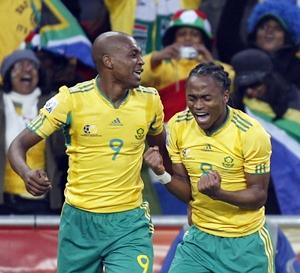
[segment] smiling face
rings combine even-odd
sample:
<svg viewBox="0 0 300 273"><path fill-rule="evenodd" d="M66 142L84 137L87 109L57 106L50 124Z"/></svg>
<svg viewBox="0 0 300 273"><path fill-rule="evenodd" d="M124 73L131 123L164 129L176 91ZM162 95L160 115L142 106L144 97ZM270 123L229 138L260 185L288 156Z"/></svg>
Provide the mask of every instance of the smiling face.
<svg viewBox="0 0 300 273"><path fill-rule="evenodd" d="M20 93L21 94L30 94L37 86L39 78L38 73L38 69L35 63L29 60L25 59L19 61L14 64L11 70L10 76L11 76L12 89L16 92Z"/></svg>
<svg viewBox="0 0 300 273"><path fill-rule="evenodd" d="M266 51L271 53L276 51L283 47L283 46L285 42L285 32L281 25L276 20L272 19L267 19L262 21L259 25L257 29L256 36L256 45L260 48Z"/></svg>
<svg viewBox="0 0 300 273"><path fill-rule="evenodd" d="M229 92L223 89L218 81L211 76L207 75L202 75L200 76L192 76L188 79L186 89L187 103L188 107L194 116L200 128L207 132L211 132L215 129L219 128L225 120L226 114L226 107L229 97Z"/></svg>
<svg viewBox="0 0 300 273"><path fill-rule="evenodd" d="M124 87L122 88L129 89L134 88L140 85L142 69L144 62L142 58L142 53L140 47L138 47L134 39L130 37L121 37L119 43L115 48L110 56L111 60L112 68L112 74L114 82Z"/></svg>

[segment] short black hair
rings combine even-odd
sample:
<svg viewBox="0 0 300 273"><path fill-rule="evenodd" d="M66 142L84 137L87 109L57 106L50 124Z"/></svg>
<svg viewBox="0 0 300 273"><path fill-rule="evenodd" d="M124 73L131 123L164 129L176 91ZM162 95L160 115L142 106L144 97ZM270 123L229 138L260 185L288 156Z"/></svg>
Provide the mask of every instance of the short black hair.
<svg viewBox="0 0 300 273"><path fill-rule="evenodd" d="M229 74L225 71L223 66L212 62L208 62L210 63L205 63L199 64L190 71L187 81L188 80L193 76L199 77L200 76L210 76L214 78L221 86L224 90L229 90L231 83L231 81L229 77Z"/></svg>

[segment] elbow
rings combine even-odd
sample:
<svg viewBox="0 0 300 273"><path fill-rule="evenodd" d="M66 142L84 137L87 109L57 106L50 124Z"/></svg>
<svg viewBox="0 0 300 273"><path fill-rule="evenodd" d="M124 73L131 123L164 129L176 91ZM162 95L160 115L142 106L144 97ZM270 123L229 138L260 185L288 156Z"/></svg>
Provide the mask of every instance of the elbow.
<svg viewBox="0 0 300 273"><path fill-rule="evenodd" d="M258 210L264 206L266 202L267 196L263 195L259 196L256 196L254 200L252 201L254 202L249 202L244 208L244 209L253 210Z"/></svg>
<svg viewBox="0 0 300 273"><path fill-rule="evenodd" d="M13 159L13 155L14 145L15 145L14 140L10 145L7 152L7 157L9 162L11 163L12 157Z"/></svg>

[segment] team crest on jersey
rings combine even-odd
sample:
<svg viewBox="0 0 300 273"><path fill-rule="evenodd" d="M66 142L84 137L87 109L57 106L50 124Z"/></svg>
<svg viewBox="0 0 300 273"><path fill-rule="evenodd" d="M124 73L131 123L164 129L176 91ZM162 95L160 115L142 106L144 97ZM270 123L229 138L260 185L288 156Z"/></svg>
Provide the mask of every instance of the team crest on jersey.
<svg viewBox="0 0 300 273"><path fill-rule="evenodd" d="M227 157L224 157L224 162L221 164L226 168L232 168L234 165L233 161L235 160L231 157L229 156L225 156Z"/></svg>
<svg viewBox="0 0 300 273"><path fill-rule="evenodd" d="M96 125L84 125L83 130L83 135L88 136L97 136L98 134L98 130Z"/></svg>
<svg viewBox="0 0 300 273"><path fill-rule="evenodd" d="M144 133L144 129L142 128L138 128L140 129L137 129L135 137L138 141L139 140L143 139L145 134Z"/></svg>
<svg viewBox="0 0 300 273"><path fill-rule="evenodd" d="M45 104L44 108L50 113L57 107L58 103L55 97L54 97L50 99L45 103Z"/></svg>

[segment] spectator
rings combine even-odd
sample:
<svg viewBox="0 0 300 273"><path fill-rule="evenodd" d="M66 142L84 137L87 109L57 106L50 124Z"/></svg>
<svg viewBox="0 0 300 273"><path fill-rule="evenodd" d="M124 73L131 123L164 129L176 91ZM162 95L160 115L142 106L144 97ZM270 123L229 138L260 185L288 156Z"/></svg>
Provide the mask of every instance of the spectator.
<svg viewBox="0 0 300 273"><path fill-rule="evenodd" d="M300 60L296 55L298 51L300 42L300 9L289 1L281 0L266 0L256 4L251 12L247 21L247 35L245 43L240 34L241 21L248 2L244 1L227 0L222 13L219 23L217 38L217 45L219 56L222 61L229 62L234 54L246 48L257 48L262 50L269 54L272 60L275 70L289 83L296 84L300 89Z"/></svg>
<svg viewBox="0 0 300 273"><path fill-rule="evenodd" d="M43 85L46 92L52 92L56 90L60 87L64 85L69 87L74 85L79 82L89 79L92 77L96 76L96 70L92 68L85 65L76 58L71 58L61 55L45 50L38 50L36 54L43 68Z"/></svg>
<svg viewBox="0 0 300 273"><path fill-rule="evenodd" d="M271 162L273 167L271 170L271 177L268 198L266 205L266 213L271 214L292 213L299 214L300 210L300 203L296 193L300 194L299 187L300 177L295 170L299 168L295 167L300 165L300 158L293 160L288 155L291 153L287 150L283 153L285 157L285 164L282 164L281 151L283 147L279 142L292 148L294 143L300 147L300 92L295 85L287 84L283 77L274 70L272 62L268 54L258 49L247 49L235 54L231 62L235 70L236 76L232 98L232 102L234 106L250 114L249 111L256 114L257 118L264 117L265 123L265 128L274 137L278 140L278 134L285 136L280 142L276 141L272 143L273 151ZM278 133L274 133L273 127L278 130ZM297 151L297 147L291 150ZM288 183L289 187L285 187Z"/></svg>
<svg viewBox="0 0 300 273"><path fill-rule="evenodd" d="M1 213L26 214L46 214L55 212L59 214L63 201L63 191L64 185L62 181L64 174L63 164L66 164L64 153L64 147L62 135L57 134L48 140L40 142L39 144L28 152L28 163L31 168L38 168L47 169L49 176L53 182L53 189L49 195L45 194L38 197L32 195L26 191L25 186L22 180L11 168L6 157L8 148L14 137L24 129L29 122L37 116L38 108L42 106L49 97L43 93L43 88L41 90L40 63L33 51L29 50L17 50L3 60L1 67L1 75L3 79L3 88L0 94L0 121L1 127L0 142L1 172L0 182L1 188L0 193Z"/></svg>
<svg viewBox="0 0 300 273"><path fill-rule="evenodd" d="M199 7L201 0L146 0L130 0L132 1L124 0L104 0L106 6L109 12L112 31L119 31L127 33L133 36L142 50L143 54L147 54L155 50L161 50L161 38L163 33L168 25L171 16L179 9L195 9Z"/></svg>
<svg viewBox="0 0 300 273"><path fill-rule="evenodd" d="M23 178L29 192L37 196L44 194L51 188L51 182L43 170L30 169L26 162L25 155L28 149L50 135L59 128L65 128L69 161L68 180L65 192L66 202L63 208L60 225L58 248L58 273L77 272L101 272L103 265L106 272L131 273L143 272L148 273L152 272L153 254L152 237L153 229L147 204L142 199L143 182L140 175L146 137L150 145L157 144L163 152L165 148L165 134L163 126L163 109L156 89L139 86L143 63L141 50L131 36L117 32L106 32L97 37L93 45L93 56L99 74L95 79L81 83L69 88L65 86L61 87L58 94L50 99L41 110L39 116L29 124L27 129L23 130L12 143L9 150L9 159L14 169Z"/></svg>
<svg viewBox="0 0 300 273"><path fill-rule="evenodd" d="M224 273L241 272L274 272L273 251L269 233L265 226L264 204L266 200L269 177L271 148L270 137L258 122L241 111L228 106L230 80L223 67L212 63L197 65L190 73L188 77L186 90L188 110L177 113L169 122L168 149L172 161L173 171L172 177L165 172L162 159L159 155L157 147L149 148L143 157L156 174L161 177L161 181L169 188L179 181L186 182L186 190L176 188L176 195L184 200L189 200L191 208L191 220L193 224L184 237L183 242L178 246L169 273L182 272L196 273L201 272L220 272ZM192 190L191 197L188 191L189 183Z"/></svg>
<svg viewBox="0 0 300 273"><path fill-rule="evenodd" d="M185 88L185 82L189 72L194 67L199 63L204 63L213 61L213 57L210 51L212 48L212 35L209 23L204 13L199 10L181 10L175 13L169 26L163 36L162 40L164 47L161 51L155 51L145 56L145 67L142 76L142 84L152 86L158 89L164 106L165 118L166 122L177 112L186 109ZM227 71L231 73L231 66L223 64Z"/></svg>
<svg viewBox="0 0 300 273"><path fill-rule="evenodd" d="M246 49L234 55L231 63L236 73L233 96L233 102L235 106L244 111L245 111L245 106L257 104L256 100L266 102L268 106L259 109L271 116L274 122L280 126L280 122L277 121L292 119L289 110L290 108L300 112L300 91L296 86L288 84L281 75L274 70L273 64L269 55L262 51L257 49ZM295 128L286 128L291 135L297 134L300 140L300 134ZM255 99L255 103L251 101Z"/></svg>

